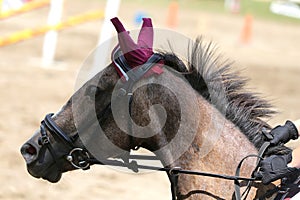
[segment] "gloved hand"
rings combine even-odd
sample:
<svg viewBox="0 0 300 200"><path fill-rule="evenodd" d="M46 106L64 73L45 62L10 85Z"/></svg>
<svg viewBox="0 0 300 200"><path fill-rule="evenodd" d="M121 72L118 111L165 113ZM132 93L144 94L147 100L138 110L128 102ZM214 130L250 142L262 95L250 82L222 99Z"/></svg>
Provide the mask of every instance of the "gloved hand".
<svg viewBox="0 0 300 200"><path fill-rule="evenodd" d="M273 155L262 160L260 164L260 170L256 175L256 177L258 177L262 179L262 183L267 185L276 180L282 178L287 177L294 173L296 174L298 171L298 169L293 167L287 167L287 165L292 159L292 155L291 153L287 155Z"/></svg>
<svg viewBox="0 0 300 200"><path fill-rule="evenodd" d="M280 143L286 143L291 139L297 139L298 137L298 131L296 127L290 120L286 121L285 125L281 126L278 126L271 130L270 134L274 137L273 138L270 142L272 145L276 145Z"/></svg>

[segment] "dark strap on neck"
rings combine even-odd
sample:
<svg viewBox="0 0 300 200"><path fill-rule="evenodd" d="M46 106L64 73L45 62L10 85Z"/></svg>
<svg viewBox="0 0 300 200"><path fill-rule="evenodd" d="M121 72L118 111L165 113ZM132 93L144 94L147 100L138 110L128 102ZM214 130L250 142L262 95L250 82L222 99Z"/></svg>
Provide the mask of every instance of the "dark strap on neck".
<svg viewBox="0 0 300 200"><path fill-rule="evenodd" d="M133 87L136 82L143 78L144 75L155 65L161 60L163 59L161 55L159 54L154 54L148 59L146 63L133 69L132 68L127 62L121 50L119 48L113 56L114 61L118 64L117 65L121 67L128 77L127 81L123 83L123 85L121 89L123 92L123 98L126 98L128 103L129 103L129 112L130 118L132 115L132 110L131 106L133 99ZM131 149L135 150L139 147L134 146L134 138L131 133L130 135L129 133L129 140L131 148ZM130 132L132 133L132 125L130 120L128 120L127 125Z"/></svg>

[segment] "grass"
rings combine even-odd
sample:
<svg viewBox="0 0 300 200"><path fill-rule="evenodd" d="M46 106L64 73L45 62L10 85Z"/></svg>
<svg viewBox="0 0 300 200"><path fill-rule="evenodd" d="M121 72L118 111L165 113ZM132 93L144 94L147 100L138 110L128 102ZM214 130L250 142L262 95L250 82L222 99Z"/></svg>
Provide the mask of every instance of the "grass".
<svg viewBox="0 0 300 200"><path fill-rule="evenodd" d="M241 7L239 15L251 14L256 18L281 22L286 23L284 22L291 23L300 23L300 19L292 18L280 15L273 14L270 9L271 0L241 0ZM228 14L229 12L224 9L224 0L177 0L179 7L183 9L188 9L197 10L200 12L205 11ZM127 0L127 2L136 3L140 3L144 5L164 7L167 7L172 0L150 0L152 1L144 0Z"/></svg>
<svg viewBox="0 0 300 200"><path fill-rule="evenodd" d="M299 23L300 23L300 19L293 18L275 14L270 11L270 8L271 0L267 1L257 0L241 0L240 7L240 15L250 14L257 18L282 22ZM196 9L210 11L214 12L223 13L229 12L224 9L224 0L182 0L178 2L184 5L182 6L189 7L192 9Z"/></svg>
<svg viewBox="0 0 300 200"><path fill-rule="evenodd" d="M300 19L293 18L275 14L270 11L270 7L271 1L267 1L249 0L242 0L241 3L241 14L251 14L257 18L260 18L275 21L281 22L300 23Z"/></svg>

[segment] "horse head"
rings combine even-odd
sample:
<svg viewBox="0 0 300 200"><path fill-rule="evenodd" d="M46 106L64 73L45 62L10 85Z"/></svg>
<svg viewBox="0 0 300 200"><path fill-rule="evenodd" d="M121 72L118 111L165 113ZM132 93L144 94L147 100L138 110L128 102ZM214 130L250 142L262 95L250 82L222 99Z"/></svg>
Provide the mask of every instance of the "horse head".
<svg viewBox="0 0 300 200"><path fill-rule="evenodd" d="M89 166L85 159L96 158L104 162L108 158L119 158L126 159L130 150L139 147L145 147L152 151L158 150L159 145L152 145L159 137L154 135L166 124L163 131L172 132L172 127L178 129L180 118L180 107L172 90L160 86L167 83L172 87L168 82L178 76L166 69L163 73L163 56L152 51L153 42L153 29L150 19L145 19L138 37L137 44L133 41L119 20L115 17L112 21L118 33L119 43L112 53L112 63L84 84L81 88L77 90L57 114L48 114L42 122L40 128L21 148L21 152L26 162L28 171L32 176L45 179L51 182L59 181L63 172L80 168L86 170ZM179 79L177 84L183 86L176 89L178 94L183 95L185 100L192 99L190 95L184 95L186 90L184 86L189 87L187 82ZM159 104L167 110L161 112L153 104ZM174 137L170 134L168 139L158 139L162 140L169 140ZM133 120L129 128L127 124ZM172 144L174 149L176 148L176 144ZM163 74L164 77L156 77ZM152 120L155 114L156 119ZM165 141L159 144L164 145Z"/></svg>

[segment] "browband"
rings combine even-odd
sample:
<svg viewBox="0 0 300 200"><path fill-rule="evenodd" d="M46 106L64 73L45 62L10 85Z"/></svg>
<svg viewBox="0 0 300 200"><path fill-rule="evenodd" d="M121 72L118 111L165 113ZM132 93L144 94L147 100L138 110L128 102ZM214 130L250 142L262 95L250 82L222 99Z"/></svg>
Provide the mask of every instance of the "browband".
<svg viewBox="0 0 300 200"><path fill-rule="evenodd" d="M112 60L117 70L120 74L120 76L124 76L126 80L127 81L131 80L135 82L136 81L142 78L151 68L157 64L163 59L161 55L156 53L152 55L151 56L144 64L133 68L129 65L120 48L121 47L117 47L112 54Z"/></svg>

